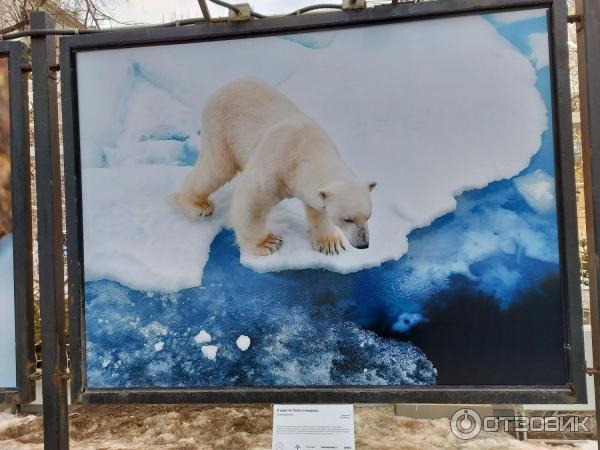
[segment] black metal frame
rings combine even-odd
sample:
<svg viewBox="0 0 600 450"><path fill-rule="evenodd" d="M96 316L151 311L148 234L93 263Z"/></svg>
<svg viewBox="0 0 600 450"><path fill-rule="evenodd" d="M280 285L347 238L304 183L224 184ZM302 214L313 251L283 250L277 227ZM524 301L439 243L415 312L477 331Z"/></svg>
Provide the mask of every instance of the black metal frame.
<svg viewBox="0 0 600 450"><path fill-rule="evenodd" d="M64 286L61 170L59 136L57 81L56 72L50 67L56 64L56 35L36 35L31 37L33 100L35 147L37 198L40 310L42 318L41 326L43 359L42 364L42 382L45 449L68 449L67 381L67 357L65 327L65 309ZM55 24L54 19L44 12L39 11L30 13L30 25L32 30L54 29Z"/></svg>
<svg viewBox="0 0 600 450"><path fill-rule="evenodd" d="M17 404L28 403L35 399L35 379L36 363L34 341L32 236L30 168L29 121L28 88L27 77L21 68L26 56L26 46L18 42L0 42L0 57L8 60L9 92L10 140L13 246L15 328L17 385L13 388L0 388L0 403L12 403Z"/></svg>
<svg viewBox="0 0 600 450"><path fill-rule="evenodd" d="M153 29L125 32L114 32L61 38L62 101L67 213L70 320L71 376L71 396L73 403L187 403L210 402L235 403L262 402L373 402L496 403L577 403L586 399L576 214L568 63L566 3L562 0L441 0L432 2L389 5L356 11L346 11L302 16L280 17L242 22L213 23L168 29ZM551 61L554 141L555 145L557 201L561 270L561 287L565 316L565 356L567 363L567 385L556 386L414 386L372 387L364 386L312 387L231 387L166 389L159 388L87 389L85 379L85 350L82 225L76 53L104 49L233 39L398 22L530 8L548 8Z"/></svg>

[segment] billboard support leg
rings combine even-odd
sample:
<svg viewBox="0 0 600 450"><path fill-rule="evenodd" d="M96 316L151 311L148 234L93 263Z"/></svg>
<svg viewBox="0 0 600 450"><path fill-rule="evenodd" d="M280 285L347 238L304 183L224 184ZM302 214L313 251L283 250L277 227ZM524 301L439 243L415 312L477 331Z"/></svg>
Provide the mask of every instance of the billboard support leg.
<svg viewBox="0 0 600 450"><path fill-rule="evenodd" d="M35 150L38 218L39 284L40 295L43 366L42 371L44 434L44 446L46 450L68 450L69 444L67 389L67 369L66 346L62 222L60 148L58 130L57 76L49 67L56 64L56 36L40 36L31 38L32 58ZM31 29L54 29L54 20L46 12L31 12L30 16Z"/></svg>
<svg viewBox="0 0 600 450"><path fill-rule="evenodd" d="M598 294L600 290L600 234L600 199L600 36L600 3L595 0L576 0L576 12L579 19L576 23L577 31L580 106L581 114L584 181L585 191L586 225L590 287L590 300L593 358L593 366L587 373L594 376L594 383L597 433L600 429L600 301Z"/></svg>

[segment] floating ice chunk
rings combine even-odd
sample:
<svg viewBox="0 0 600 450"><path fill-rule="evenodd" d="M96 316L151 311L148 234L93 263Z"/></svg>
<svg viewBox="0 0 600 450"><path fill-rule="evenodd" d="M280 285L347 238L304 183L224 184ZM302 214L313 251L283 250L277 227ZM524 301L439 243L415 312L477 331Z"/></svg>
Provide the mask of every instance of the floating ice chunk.
<svg viewBox="0 0 600 450"><path fill-rule="evenodd" d="M245 351L250 347L251 341L249 337L245 335L241 335L237 338L236 343L237 346L241 351Z"/></svg>
<svg viewBox="0 0 600 450"><path fill-rule="evenodd" d="M164 342L160 341L154 345L154 348L157 353L158 352L162 350L164 346Z"/></svg>
<svg viewBox="0 0 600 450"><path fill-rule="evenodd" d="M403 313L399 315L397 320L392 327L395 331L400 332L406 332L412 328L415 325L423 321L424 319L422 315L418 313Z"/></svg>
<svg viewBox="0 0 600 450"><path fill-rule="evenodd" d="M524 198L529 206L541 214L552 212L555 207L555 185L553 177L552 177L542 170L539 169L529 174L514 179L514 183L518 191Z"/></svg>
<svg viewBox="0 0 600 450"><path fill-rule="evenodd" d="M211 341L211 335L204 330L202 330L194 337L194 341L199 344L202 344L207 343Z"/></svg>
<svg viewBox="0 0 600 450"><path fill-rule="evenodd" d="M218 350L218 346L214 345L203 345L201 348L202 353L207 359L215 361Z"/></svg>

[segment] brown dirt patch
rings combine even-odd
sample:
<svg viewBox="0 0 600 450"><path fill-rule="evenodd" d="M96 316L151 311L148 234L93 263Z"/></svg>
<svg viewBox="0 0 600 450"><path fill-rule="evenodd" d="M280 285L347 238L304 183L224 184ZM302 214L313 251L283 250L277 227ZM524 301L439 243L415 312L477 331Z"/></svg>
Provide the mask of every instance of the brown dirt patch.
<svg viewBox="0 0 600 450"><path fill-rule="evenodd" d="M71 448L91 450L141 449L182 450L266 450L271 448L271 408L267 406L213 406L191 405L103 405L78 407L70 415ZM538 443L520 442L503 433L483 435L472 441L461 441L451 435L448 419L422 420L394 416L393 406L355 407L356 449L397 450L449 449L508 449L531 450L546 448L561 449L574 449L569 446L548 447ZM19 417L1 413L0 418L0 448L4 450L42 449L43 428L41 418L35 416ZM583 448L595 448L595 443L588 442Z"/></svg>

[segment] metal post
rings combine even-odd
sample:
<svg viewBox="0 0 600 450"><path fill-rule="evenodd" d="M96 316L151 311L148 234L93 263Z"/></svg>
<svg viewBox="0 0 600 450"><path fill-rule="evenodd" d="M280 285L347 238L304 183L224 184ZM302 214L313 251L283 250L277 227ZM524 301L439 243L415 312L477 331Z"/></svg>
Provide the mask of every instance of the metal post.
<svg viewBox="0 0 600 450"><path fill-rule="evenodd" d="M11 48L9 61L10 103L10 129L12 188L14 266L18 269L14 272L15 296L15 314L17 335L16 346L18 381L18 398L21 403L27 403L35 398L35 361L33 311L33 269L31 205L29 120L28 87L27 76L21 71L21 66L28 62L26 57L27 49L25 43L10 43Z"/></svg>
<svg viewBox="0 0 600 450"><path fill-rule="evenodd" d="M211 18L210 12L207 5L206 0L198 0L204 19L208 22L212 19Z"/></svg>
<svg viewBox="0 0 600 450"><path fill-rule="evenodd" d="M577 22L577 34L580 102L582 133L583 165L584 175L586 218L590 290L590 300L593 358L593 367L587 371L594 376L597 434L600 430L600 301L599 295L600 289L600 236L596 233L600 233L600 3L596 0L577 0L576 4Z"/></svg>
<svg viewBox="0 0 600 450"><path fill-rule="evenodd" d="M44 434L45 450L63 450L69 448L66 361L65 316L61 193L61 173L58 125L57 82L55 73L50 70L50 65L56 64L56 36L40 36L31 38L32 57L35 152L36 167L38 218L39 283L41 312L43 366L42 371ZM30 17L31 29L54 29L54 20L46 12L31 12Z"/></svg>

